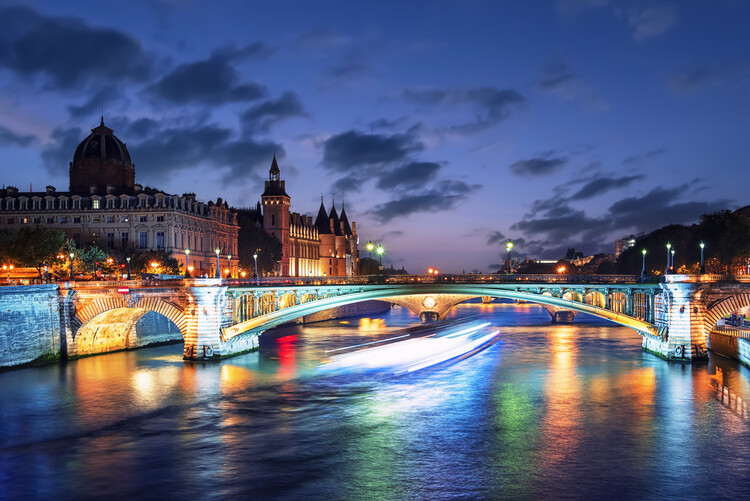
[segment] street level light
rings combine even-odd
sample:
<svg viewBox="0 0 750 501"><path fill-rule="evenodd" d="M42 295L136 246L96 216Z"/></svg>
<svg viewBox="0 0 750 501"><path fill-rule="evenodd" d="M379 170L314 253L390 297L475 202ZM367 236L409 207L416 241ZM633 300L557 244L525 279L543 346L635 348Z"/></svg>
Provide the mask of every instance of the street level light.
<svg viewBox="0 0 750 501"><path fill-rule="evenodd" d="M673 249L669 252L671 252L671 269L672 273L675 273L675 267L674 260L675 250Z"/></svg>
<svg viewBox="0 0 750 501"><path fill-rule="evenodd" d="M701 253L700 262L700 272L701 274L705 274L704 258L704 250L705 244L704 242L700 242L699 246L700 246Z"/></svg>
<svg viewBox="0 0 750 501"><path fill-rule="evenodd" d="M642 249L642 253L643 261L642 270L641 274L642 278L645 277L646 273L645 264L645 257L647 252L646 248Z"/></svg>
<svg viewBox="0 0 750 501"><path fill-rule="evenodd" d="M73 263L74 253L71 252L69 255L70 261L70 281L74 281L75 280L74 275L74 265Z"/></svg>
<svg viewBox="0 0 750 501"><path fill-rule="evenodd" d="M376 253L378 254L379 258L379 263L382 268L382 256L384 252L384 248L382 245L378 245L378 246L376 249Z"/></svg>
<svg viewBox="0 0 750 501"><path fill-rule="evenodd" d="M510 239L506 244L507 257L508 261L508 270L509 274L512 270L511 261L511 251L514 245L512 241Z"/></svg>
<svg viewBox="0 0 750 501"><path fill-rule="evenodd" d="M258 254L256 253L253 254L254 262L254 278L258 279L257 266L257 260Z"/></svg>
<svg viewBox="0 0 750 501"><path fill-rule="evenodd" d="M221 278L220 269L219 257L220 253L220 249L218 247L215 249L216 257L216 263L215 278Z"/></svg>
<svg viewBox="0 0 750 501"><path fill-rule="evenodd" d="M231 262L232 254L228 255L228 262L230 274L230 278L231 278L231 274L232 266Z"/></svg>
<svg viewBox="0 0 750 501"><path fill-rule="evenodd" d="M130 267L131 257L126 257L128 273L127 271L127 280L131 280L131 271Z"/></svg>
<svg viewBox="0 0 750 501"><path fill-rule="evenodd" d="M666 245L667 253L667 265L666 269L665 274L668 274L670 270L670 255L671 243L668 242Z"/></svg>
<svg viewBox="0 0 750 501"><path fill-rule="evenodd" d="M186 269L188 273L187 275L188 277L191 276L192 267L190 266L189 261L190 249L185 249L186 259Z"/></svg>

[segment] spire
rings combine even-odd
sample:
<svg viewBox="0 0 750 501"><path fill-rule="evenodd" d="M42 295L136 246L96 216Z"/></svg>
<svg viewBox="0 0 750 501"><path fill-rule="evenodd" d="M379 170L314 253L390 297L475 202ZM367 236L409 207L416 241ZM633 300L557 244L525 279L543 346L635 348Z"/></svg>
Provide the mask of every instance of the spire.
<svg viewBox="0 0 750 501"><path fill-rule="evenodd" d="M332 207L328 217L329 220L333 220L333 224L334 234L339 236L344 234L343 233L340 226L340 220L337 212L335 208L335 198L333 198Z"/></svg>
<svg viewBox="0 0 750 501"><path fill-rule="evenodd" d="M329 218L324 205L323 198L321 195L321 204L319 209L318 214L314 223L318 230L318 234L331 234Z"/></svg>
<svg viewBox="0 0 750 501"><path fill-rule="evenodd" d="M280 176L280 172L275 155L276 154L274 154L271 166L269 172L270 180L274 181L275 180L279 180Z"/></svg>
<svg viewBox="0 0 750 501"><path fill-rule="evenodd" d="M341 223L343 223L343 233L348 236L353 234L348 218L345 211L343 196L342 192L342 209L341 213L340 218Z"/></svg>

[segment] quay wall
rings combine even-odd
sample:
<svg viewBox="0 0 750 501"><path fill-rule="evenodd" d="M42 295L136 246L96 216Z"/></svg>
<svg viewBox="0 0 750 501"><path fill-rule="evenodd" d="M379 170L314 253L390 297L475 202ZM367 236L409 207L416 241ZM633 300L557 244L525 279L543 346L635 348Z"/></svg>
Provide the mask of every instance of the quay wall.
<svg viewBox="0 0 750 501"><path fill-rule="evenodd" d="M48 285L16 286L0 286L0 368L60 359L61 354L61 329L60 306L58 295L58 284Z"/></svg>
<svg viewBox="0 0 750 501"><path fill-rule="evenodd" d="M739 360L744 365L750 367L750 341L742 338L721 333L712 330L708 338L708 348L716 353Z"/></svg>

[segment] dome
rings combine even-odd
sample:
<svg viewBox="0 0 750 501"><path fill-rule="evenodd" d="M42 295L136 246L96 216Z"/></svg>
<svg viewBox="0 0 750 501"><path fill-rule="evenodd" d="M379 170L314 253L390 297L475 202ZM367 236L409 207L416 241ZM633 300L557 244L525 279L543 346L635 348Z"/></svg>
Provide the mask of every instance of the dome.
<svg viewBox="0 0 750 501"><path fill-rule="evenodd" d="M134 185L134 168L129 153L125 144L113 134L113 130L105 126L102 118L100 125L95 128L91 129L91 134L82 141L75 150L73 160L70 165L70 187L71 191L89 190L91 186L95 186L99 189L104 189L109 186L119 189L132 189Z"/></svg>

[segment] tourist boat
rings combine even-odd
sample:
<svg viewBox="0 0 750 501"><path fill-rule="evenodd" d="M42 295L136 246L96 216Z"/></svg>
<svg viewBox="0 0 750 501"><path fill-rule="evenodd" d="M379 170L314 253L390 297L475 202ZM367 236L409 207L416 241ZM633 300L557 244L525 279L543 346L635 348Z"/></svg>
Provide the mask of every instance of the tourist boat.
<svg viewBox="0 0 750 501"><path fill-rule="evenodd" d="M331 351L332 355L329 360L318 368L320 372L329 373L356 371L384 371L398 373L412 372L436 365L468 357L488 347L498 340L499 329L491 327L489 323L475 320L463 320L438 325L426 326L382 340Z"/></svg>

